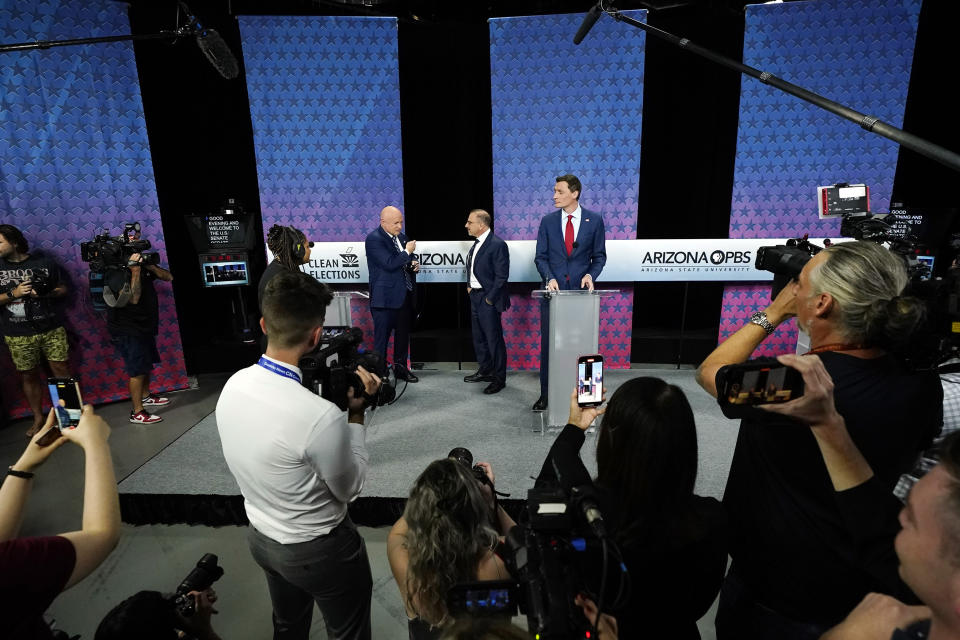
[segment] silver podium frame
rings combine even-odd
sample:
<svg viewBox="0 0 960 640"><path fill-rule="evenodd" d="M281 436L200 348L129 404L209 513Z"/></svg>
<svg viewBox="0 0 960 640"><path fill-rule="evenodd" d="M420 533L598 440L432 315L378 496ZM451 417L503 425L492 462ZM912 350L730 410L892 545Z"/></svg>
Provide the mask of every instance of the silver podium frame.
<svg viewBox="0 0 960 640"><path fill-rule="evenodd" d="M366 292L356 291L334 291L334 297L330 304L327 308L324 322L324 326L335 327L340 326L353 327L350 302L352 298L370 298Z"/></svg>
<svg viewBox="0 0 960 640"><path fill-rule="evenodd" d="M549 356L548 375L548 405L545 426L553 428L563 428L569 416L570 394L576 384L576 365L578 357L598 353L600 299L620 293L616 290L571 290L551 291L545 289L532 292L534 298L548 299L549 308L549 321L548 352Z"/></svg>

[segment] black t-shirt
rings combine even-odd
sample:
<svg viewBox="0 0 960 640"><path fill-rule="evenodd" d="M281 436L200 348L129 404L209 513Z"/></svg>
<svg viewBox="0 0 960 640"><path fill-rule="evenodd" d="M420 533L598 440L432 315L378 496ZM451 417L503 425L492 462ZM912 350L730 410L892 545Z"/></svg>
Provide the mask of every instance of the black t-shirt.
<svg viewBox="0 0 960 640"><path fill-rule="evenodd" d="M0 307L0 328L6 336L23 336L39 334L54 329L63 323L58 299L46 297L45 293L59 285L62 279L61 270L55 261L46 256L30 254L24 261L15 262L0 258L0 290L7 292L28 278L35 283L39 296L34 298L30 296L18 299Z"/></svg>
<svg viewBox="0 0 960 640"><path fill-rule="evenodd" d="M742 420L723 502L732 527L731 552L734 567L750 593L758 602L794 620L827 625L837 624L870 591L888 592L899 588L895 555L879 553L874 539L867 550L863 540L851 534L814 437L809 427L773 413ZM835 385L834 401L853 439L885 491L892 491L900 474L910 469L917 456L940 431L942 420L942 388L935 372L909 372L891 355L869 360L835 352L819 354ZM877 558L884 557L888 566L877 566ZM882 543L892 547L893 533ZM864 559L870 553L871 567Z"/></svg>
<svg viewBox="0 0 960 640"><path fill-rule="evenodd" d="M275 259L268 264L258 284L258 305L262 314L262 306L265 289L270 280L279 274L290 270Z"/></svg>
<svg viewBox="0 0 960 640"><path fill-rule="evenodd" d="M138 303L128 302L124 307L108 307L107 315L108 325L108 332L112 335L143 336L157 335L159 322L158 299L153 282L157 277L145 267L141 267L141 295Z"/></svg>
<svg viewBox="0 0 960 640"><path fill-rule="evenodd" d="M630 597L618 608L608 608L616 596L619 578L611 572L604 609L616 617L620 638L670 638L674 640L699 640L700 636L696 623L709 609L719 591L726 568L728 533L727 519L721 504L715 499L692 495L687 503L670 514L623 513L623 501L615 489L596 487L599 506L609 529L614 534L630 577ZM552 445L536 483L538 487L556 485L558 470L565 486L591 485L591 478L578 454L586 436L576 425L567 425ZM628 521L641 526L630 529L636 532L628 536L618 535Z"/></svg>

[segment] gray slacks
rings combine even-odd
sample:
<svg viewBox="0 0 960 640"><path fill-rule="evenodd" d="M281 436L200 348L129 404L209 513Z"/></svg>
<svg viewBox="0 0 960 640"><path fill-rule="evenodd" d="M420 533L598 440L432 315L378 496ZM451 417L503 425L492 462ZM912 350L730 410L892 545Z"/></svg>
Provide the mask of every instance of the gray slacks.
<svg viewBox="0 0 960 640"><path fill-rule="evenodd" d="M370 611L372 590L372 578L364 541L347 515L342 522L328 534L304 543L281 544L257 531L253 526L249 526L248 541L252 556L265 573L273 608L274 640L307 640L315 601L323 616L330 639L371 639Z"/></svg>

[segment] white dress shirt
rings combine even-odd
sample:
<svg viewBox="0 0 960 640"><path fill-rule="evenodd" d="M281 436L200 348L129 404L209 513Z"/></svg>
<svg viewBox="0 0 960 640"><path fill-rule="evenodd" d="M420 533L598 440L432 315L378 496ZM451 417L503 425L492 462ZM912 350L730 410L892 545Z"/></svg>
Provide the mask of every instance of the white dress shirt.
<svg viewBox="0 0 960 640"><path fill-rule="evenodd" d="M578 203L576 210L570 214L563 210L561 210L561 237L565 238L567 221L569 214L573 216L571 221L573 226L574 234L574 242L579 234L579 229L581 220L582 210Z"/></svg>
<svg viewBox="0 0 960 640"><path fill-rule="evenodd" d="M217 402L216 417L224 457L241 490L248 520L259 532L282 544L305 542L327 534L341 522L347 511L347 504L359 495L365 478L368 456L365 446L365 428L361 425L348 423L346 415L334 404L310 392L297 381L257 365L237 371L226 383ZM277 366L301 376L299 368L263 356Z"/></svg>
<svg viewBox="0 0 960 640"><path fill-rule="evenodd" d="M490 228L477 237L474 246L472 260L470 265L469 282L471 289L481 289L482 287L481 283L475 277L473 269L473 264L480 249L483 243L490 233Z"/></svg>

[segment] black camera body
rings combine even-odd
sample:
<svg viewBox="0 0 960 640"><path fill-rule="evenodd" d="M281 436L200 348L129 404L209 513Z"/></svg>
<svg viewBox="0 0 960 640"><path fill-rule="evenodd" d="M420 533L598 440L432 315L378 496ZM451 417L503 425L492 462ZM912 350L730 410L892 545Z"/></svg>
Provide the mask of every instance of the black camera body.
<svg viewBox="0 0 960 640"><path fill-rule="evenodd" d="M110 268L129 268L129 258L134 254L141 253L141 266L159 265L159 254L155 252L150 253L151 244L148 240L142 239L131 240L125 235L111 236L106 232L98 235L91 241L81 243L81 259L90 264L91 271L103 272Z"/></svg>
<svg viewBox="0 0 960 640"><path fill-rule="evenodd" d="M4 293L8 294L17 287L24 281L30 281L32 288L39 296L45 296L56 287L49 276L43 273L35 273L19 281L11 281L2 287L0 287L0 293ZM28 299L24 301L29 301L29 297Z"/></svg>
<svg viewBox="0 0 960 640"><path fill-rule="evenodd" d="M758 248L755 263L755 269L771 272L774 276L771 298L775 298L784 287L792 280L796 279L807 262L823 248L812 244L806 235L801 238L788 239L785 245L765 246Z"/></svg>
<svg viewBox="0 0 960 640"><path fill-rule="evenodd" d="M324 338L318 348L302 357L298 364L303 374L302 384L313 392L335 404L343 411L347 411L349 402L348 391L352 388L355 398L364 394L364 386L357 372L359 366L376 375L383 381L374 395L367 398L368 405L373 409L393 401L396 396L395 387L388 382L389 371L381 355L376 352L360 352L357 347L362 343L363 335L359 328L340 327L324 329Z"/></svg>
<svg viewBox="0 0 960 640"><path fill-rule="evenodd" d="M481 484L489 484L489 479L483 467L478 464L473 463L474 459L471 451L464 447L456 447L449 452L447 457L456 460L470 470L475 479Z"/></svg>
<svg viewBox="0 0 960 640"><path fill-rule="evenodd" d="M620 580L629 581L613 540L607 540L601 517L592 496L592 487L578 487L566 492L563 488L539 487L528 491L525 524L514 527L507 536L508 553L505 559L509 572L517 578L517 598L520 612L526 615L529 632L545 640L585 636L591 628L582 611L574 602L576 595L582 593L599 602L598 593L608 591L607 585L595 579L605 560L599 546L607 545L616 566L620 569ZM622 581L617 592L624 596L629 590Z"/></svg>
<svg viewBox="0 0 960 640"><path fill-rule="evenodd" d="M222 567L218 566L218 556L208 553L203 555L196 565L175 590L174 605L177 611L184 617L191 617L195 612L196 606L194 598L188 594L192 591L202 592L207 589L223 575L224 571Z"/></svg>

